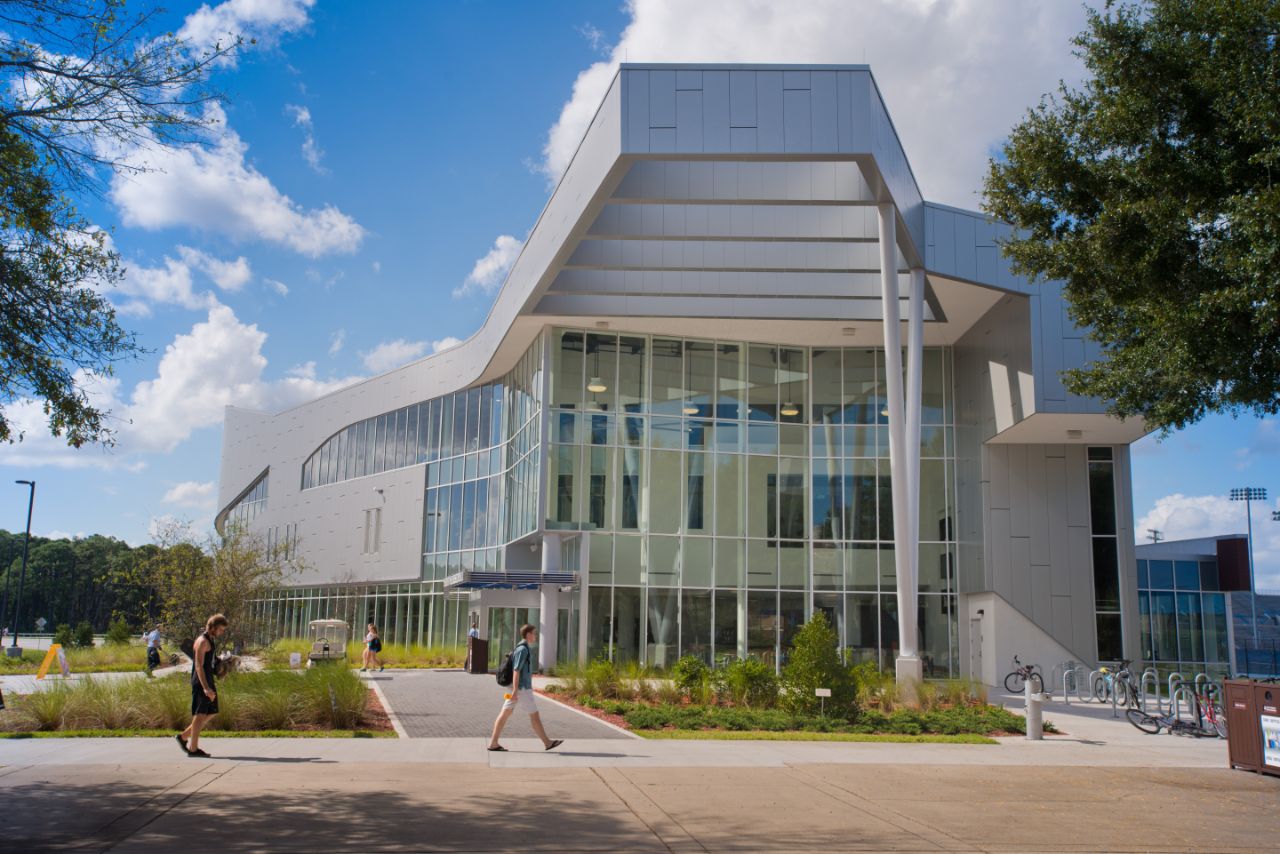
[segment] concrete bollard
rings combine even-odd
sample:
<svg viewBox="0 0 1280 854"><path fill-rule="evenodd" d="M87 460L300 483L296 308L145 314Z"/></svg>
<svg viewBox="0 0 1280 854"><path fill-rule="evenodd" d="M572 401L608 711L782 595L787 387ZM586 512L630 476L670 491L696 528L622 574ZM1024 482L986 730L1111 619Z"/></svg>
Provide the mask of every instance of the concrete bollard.
<svg viewBox="0 0 1280 854"><path fill-rule="evenodd" d="M1026 739L1031 740L1043 740L1043 725L1042 706L1045 695L1034 691L1031 681L1027 681L1024 688L1026 727Z"/></svg>

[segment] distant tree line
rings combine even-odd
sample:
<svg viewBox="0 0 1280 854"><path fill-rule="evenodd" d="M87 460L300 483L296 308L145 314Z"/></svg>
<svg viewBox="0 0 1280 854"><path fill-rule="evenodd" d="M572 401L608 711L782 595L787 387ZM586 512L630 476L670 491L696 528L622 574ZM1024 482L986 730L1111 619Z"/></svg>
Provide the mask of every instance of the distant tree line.
<svg viewBox="0 0 1280 854"><path fill-rule="evenodd" d="M232 638L252 642L261 635L256 603L275 591L300 564L269 551L259 536L233 528L224 536L203 537L179 524L159 533L158 542L133 547L122 540L100 535L71 538L31 537L26 577L17 626L23 634L35 631L35 621L43 616L47 633L62 625L77 626L85 622L97 633L105 633L113 622L123 621L135 632L162 622L167 635L178 640L193 637L209 614L220 611L232 619ZM14 611L22 565L23 534L0 530L0 603L5 603L0 625L14 629Z"/></svg>

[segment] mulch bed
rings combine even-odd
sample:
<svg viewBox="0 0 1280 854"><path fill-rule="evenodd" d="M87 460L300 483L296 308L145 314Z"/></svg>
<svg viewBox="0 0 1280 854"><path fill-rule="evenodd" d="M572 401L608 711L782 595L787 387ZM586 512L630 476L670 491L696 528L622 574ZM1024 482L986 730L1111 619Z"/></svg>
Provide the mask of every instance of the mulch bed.
<svg viewBox="0 0 1280 854"><path fill-rule="evenodd" d="M623 716L608 713L602 710L584 706L564 695L535 688L536 693L561 703L603 721L625 730L631 729Z"/></svg>
<svg viewBox="0 0 1280 854"><path fill-rule="evenodd" d="M393 731L394 728L377 692L370 690L366 709L359 723L358 729L377 731Z"/></svg>

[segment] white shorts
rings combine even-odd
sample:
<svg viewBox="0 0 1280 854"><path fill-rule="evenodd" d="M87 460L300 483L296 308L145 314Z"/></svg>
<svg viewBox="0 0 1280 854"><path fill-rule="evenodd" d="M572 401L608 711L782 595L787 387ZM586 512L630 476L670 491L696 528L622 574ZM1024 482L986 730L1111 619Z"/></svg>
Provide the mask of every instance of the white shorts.
<svg viewBox="0 0 1280 854"><path fill-rule="evenodd" d="M522 689L513 692L511 698L504 701L503 710L515 709L530 715L537 713L539 710L536 703L534 691L530 689Z"/></svg>

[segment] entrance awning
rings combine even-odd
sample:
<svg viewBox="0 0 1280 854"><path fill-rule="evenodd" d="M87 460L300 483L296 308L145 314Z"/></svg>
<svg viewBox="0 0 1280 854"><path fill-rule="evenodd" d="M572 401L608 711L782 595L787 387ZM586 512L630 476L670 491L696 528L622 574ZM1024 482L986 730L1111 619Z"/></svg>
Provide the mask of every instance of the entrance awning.
<svg viewBox="0 0 1280 854"><path fill-rule="evenodd" d="M464 589L506 589L529 590L538 589L543 585L571 585L577 583L577 574L570 572L558 572L544 573L536 571L510 572L463 571L449 576L443 581L445 590Z"/></svg>

